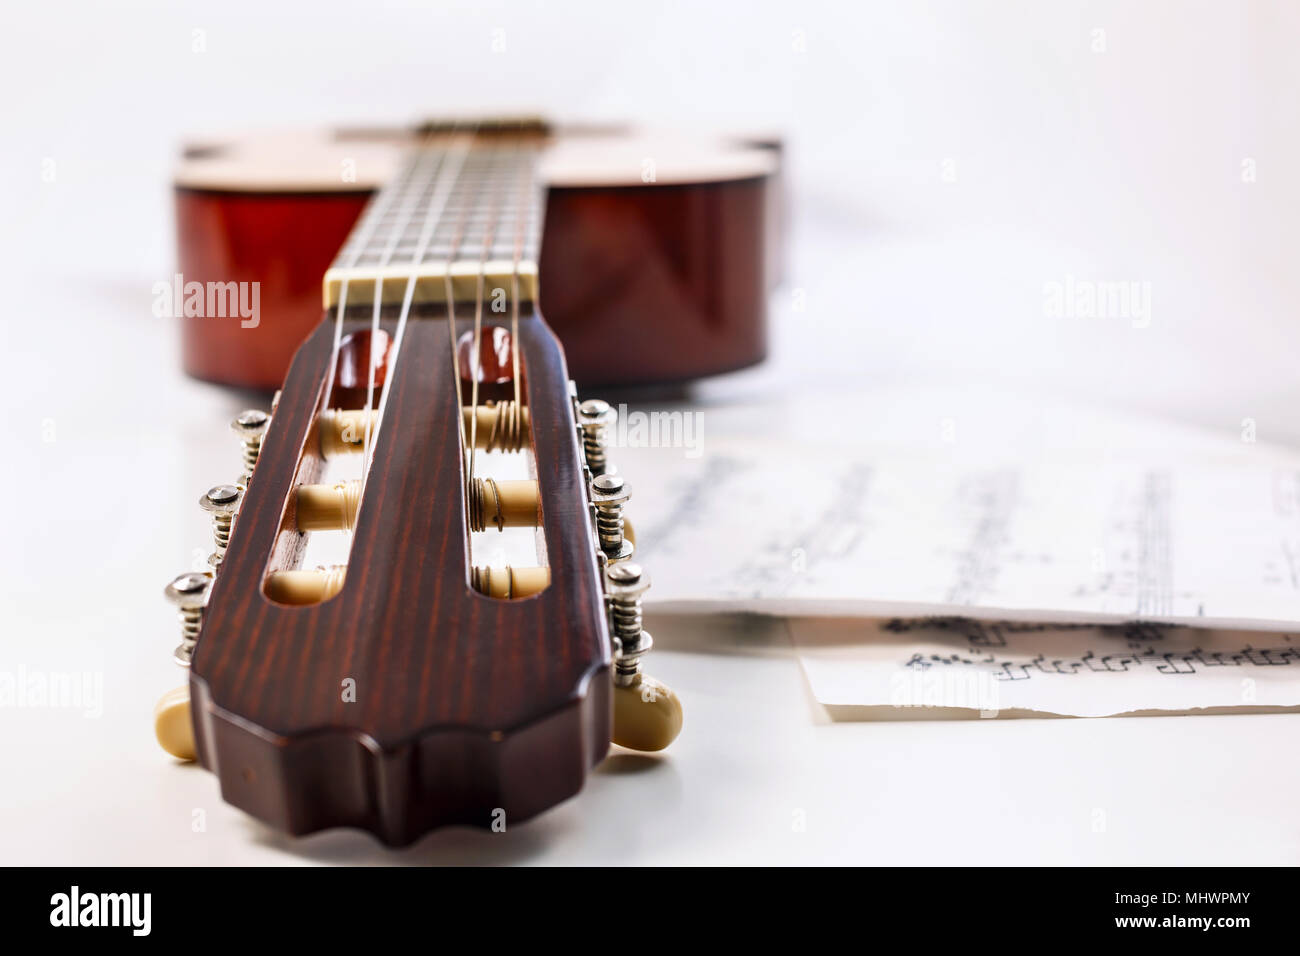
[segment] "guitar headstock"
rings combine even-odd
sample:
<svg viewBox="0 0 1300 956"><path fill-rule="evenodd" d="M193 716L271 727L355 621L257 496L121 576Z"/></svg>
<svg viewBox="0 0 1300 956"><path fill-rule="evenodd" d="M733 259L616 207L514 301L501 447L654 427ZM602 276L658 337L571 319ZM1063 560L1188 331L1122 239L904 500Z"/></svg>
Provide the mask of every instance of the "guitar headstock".
<svg viewBox="0 0 1300 956"><path fill-rule="evenodd" d="M189 698L177 691L159 703L158 738L172 754L195 757L219 776L226 800L293 834L339 825L360 826L392 844L406 843L434 826L452 822L491 823L495 813L522 820L574 794L613 741L638 749L662 749L681 728L681 709L671 692L639 672L650 639L641 626L641 597L649 578L633 561L634 539L623 515L629 488L608 461L606 435L613 411L602 402L577 402L557 340L532 310L511 324L484 320L469 334L432 308L417 309L400 324L387 308L381 319L346 318L322 324L301 346L271 414L247 411L232 424L243 446L240 480L213 488L200 502L213 516L215 548L207 569L178 577L166 591L180 610L184 636L176 660L190 669ZM344 560L311 567L317 543L329 538Z"/></svg>

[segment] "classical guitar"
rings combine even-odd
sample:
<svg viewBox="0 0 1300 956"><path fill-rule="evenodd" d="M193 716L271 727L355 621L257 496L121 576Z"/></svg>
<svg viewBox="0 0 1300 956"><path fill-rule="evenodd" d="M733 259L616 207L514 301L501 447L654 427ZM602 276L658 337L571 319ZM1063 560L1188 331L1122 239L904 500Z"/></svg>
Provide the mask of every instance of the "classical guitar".
<svg viewBox="0 0 1300 956"><path fill-rule="evenodd" d="M182 639L174 654L189 680L158 703L155 732L165 751L215 772L226 801L293 835L341 825L361 828L396 846L449 822L494 826L526 819L575 794L612 743L646 752L665 748L682 728L682 709L674 693L641 670L652 640L642 625L641 601L650 577L636 561L634 533L624 514L631 487L609 459L614 409L601 400L579 400L562 348L538 309L546 202L562 172L597 217L573 228L596 235L629 208L650 208L659 189L688 188L681 171L691 169L724 189L767 174L762 155L725 145L676 158L669 147L578 151L556 163L566 143L540 123L432 125L404 143L402 160L369 202L324 276L325 315L299 346L269 412L250 409L232 422L242 446L242 472L202 494L199 504L212 515L215 547L204 569L179 575L165 590L181 616ZM576 242L553 252L556 259L590 253ZM642 179L645 155L654 155L660 176ZM702 358L677 367L695 374L708 363Z"/></svg>
<svg viewBox="0 0 1300 956"><path fill-rule="evenodd" d="M780 141L772 137L689 138L614 128L569 126L549 129L534 175L545 190L544 235L536 268L539 305L566 351L570 374L582 387L682 381L752 365L766 354L765 316L768 286L780 273ZM175 176L179 287L203 289L232 282L257 288L261 314L255 322L221 320L199 310L175 309L182 328L184 365L191 375L219 383L274 390L283 379L295 349L320 319L320 279L368 204L435 125L411 129L345 129L221 138L189 144Z"/></svg>

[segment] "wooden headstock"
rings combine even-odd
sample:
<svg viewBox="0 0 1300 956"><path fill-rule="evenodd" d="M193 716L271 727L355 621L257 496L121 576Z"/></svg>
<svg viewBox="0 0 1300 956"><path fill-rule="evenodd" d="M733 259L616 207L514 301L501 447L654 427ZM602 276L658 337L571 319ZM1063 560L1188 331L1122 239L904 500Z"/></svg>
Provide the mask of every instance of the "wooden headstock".
<svg viewBox="0 0 1300 956"><path fill-rule="evenodd" d="M415 313L406 325L400 361L387 371L389 391L363 494L350 519L353 539L345 573L323 574L299 568L307 537L308 506L302 490L318 488L327 450L338 446L336 400L351 387L347 375L334 375L333 395L324 395L335 353L331 323L326 322L301 346L264 435L201 616L195 615L190 686L195 754L219 776L224 799L293 834L339 825L362 826L390 844L404 844L432 827L451 822L492 823L494 812L520 821L577 792L589 768L604 757L611 737L616 683L611 674L611 607L621 623L627 670L645 650L626 640L631 610L640 633L639 597L618 603L616 593L630 545L601 549L597 526L611 523L592 503L603 495L592 479L560 346L537 314L519 320L513 346L526 373L523 447L534 459L539 567L515 570L474 566L469 530L526 518L526 507L467 495L459 423L469 418L460 405L446 319ZM680 709L666 688L645 695L638 672L634 698L646 697L649 734L629 723L631 744L657 750L655 735L680 728ZM318 592L295 591L284 582L324 582ZM366 329L369 323L348 321L343 334Z"/></svg>
<svg viewBox="0 0 1300 956"><path fill-rule="evenodd" d="M475 129L433 130L371 204L323 279L327 318L299 348L271 416L248 411L232 424L244 447L240 481L212 488L199 502L213 517L215 548L206 571L180 576L166 589L184 624L177 662L190 668L189 695L171 694L158 705L158 735L165 748L215 771L226 800L293 834L344 824L365 828L391 844L404 844L438 824L525 819L576 792L611 740L637 749L658 750L675 738L682 718L675 696L639 671L652 639L641 626L641 597L649 578L631 561L635 545L622 513L630 490L607 460L605 434L613 411L601 402L578 403L560 346L535 309L542 206L535 170L543 128ZM535 533L526 562L479 560L483 537L522 527ZM304 566L315 534L344 536L344 562L314 569ZM493 455L524 458L527 477L494 472ZM358 462L350 478L330 474L332 457Z"/></svg>

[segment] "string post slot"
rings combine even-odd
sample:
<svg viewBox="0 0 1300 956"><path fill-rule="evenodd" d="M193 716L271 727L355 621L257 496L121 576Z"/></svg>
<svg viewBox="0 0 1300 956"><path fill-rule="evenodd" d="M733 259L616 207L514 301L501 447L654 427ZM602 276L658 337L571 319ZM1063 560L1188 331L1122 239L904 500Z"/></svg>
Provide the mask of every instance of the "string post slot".
<svg viewBox="0 0 1300 956"><path fill-rule="evenodd" d="M540 525L540 508L538 484L536 480L497 480L490 478L473 478L469 484L469 522L471 531L480 532L494 525L499 532L508 527L536 527Z"/></svg>
<svg viewBox="0 0 1300 956"><path fill-rule="evenodd" d="M361 497L362 487L359 478L332 484L303 484L298 487L296 495L295 521L299 531L350 530L354 528Z"/></svg>
<svg viewBox="0 0 1300 956"><path fill-rule="evenodd" d="M373 435L378 418L377 411L373 409L336 409L323 410L318 417L317 426L318 441L321 455L328 460L342 455L359 454L363 451L366 431L368 427Z"/></svg>
<svg viewBox="0 0 1300 956"><path fill-rule="evenodd" d="M486 451L520 452L531 443L531 418L528 408L512 400L462 408L463 420L467 434L473 432L476 448ZM363 450L367 425L373 437L378 421L377 410L327 409L320 414L317 423L317 437L321 455L327 460L345 455L360 454Z"/></svg>
<svg viewBox="0 0 1300 956"><path fill-rule="evenodd" d="M271 600L281 604L303 606L320 603L338 594L345 581L347 566L340 564L312 570L289 570L272 572L267 578L264 587L264 593Z"/></svg>
<svg viewBox="0 0 1300 956"><path fill-rule="evenodd" d="M473 435L475 448L486 451L518 452L531 443L531 420L528 408L513 399L472 407L462 409L466 431Z"/></svg>
<svg viewBox="0 0 1300 956"><path fill-rule="evenodd" d="M514 567L507 565L503 567L475 566L471 568L471 586L477 591L489 597L507 600L524 598L542 592L550 583L550 568L537 566L525 567Z"/></svg>

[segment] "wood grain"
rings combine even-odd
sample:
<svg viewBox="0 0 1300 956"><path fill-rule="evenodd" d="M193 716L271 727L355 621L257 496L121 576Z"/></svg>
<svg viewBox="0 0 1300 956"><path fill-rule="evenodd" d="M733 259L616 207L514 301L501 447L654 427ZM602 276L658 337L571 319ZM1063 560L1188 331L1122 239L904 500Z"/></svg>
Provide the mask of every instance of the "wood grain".
<svg viewBox="0 0 1300 956"><path fill-rule="evenodd" d="M510 821L522 820L575 793L607 749L611 717L608 638L560 346L538 314L521 320L518 346L530 372L526 381L552 585L540 594L516 602L491 599L470 589L453 364L445 319L425 312L411 317L391 381L391 391L341 593L319 606L277 606L262 594L263 577L298 560L301 537L292 527L292 489L320 473L312 429L333 341L331 322L322 323L298 350L210 601L190 676L199 760L219 776L224 799L293 834L341 825L365 828L389 844L405 844L432 827L455 821L488 825L499 807ZM355 680L356 702L343 700L343 680Z"/></svg>

